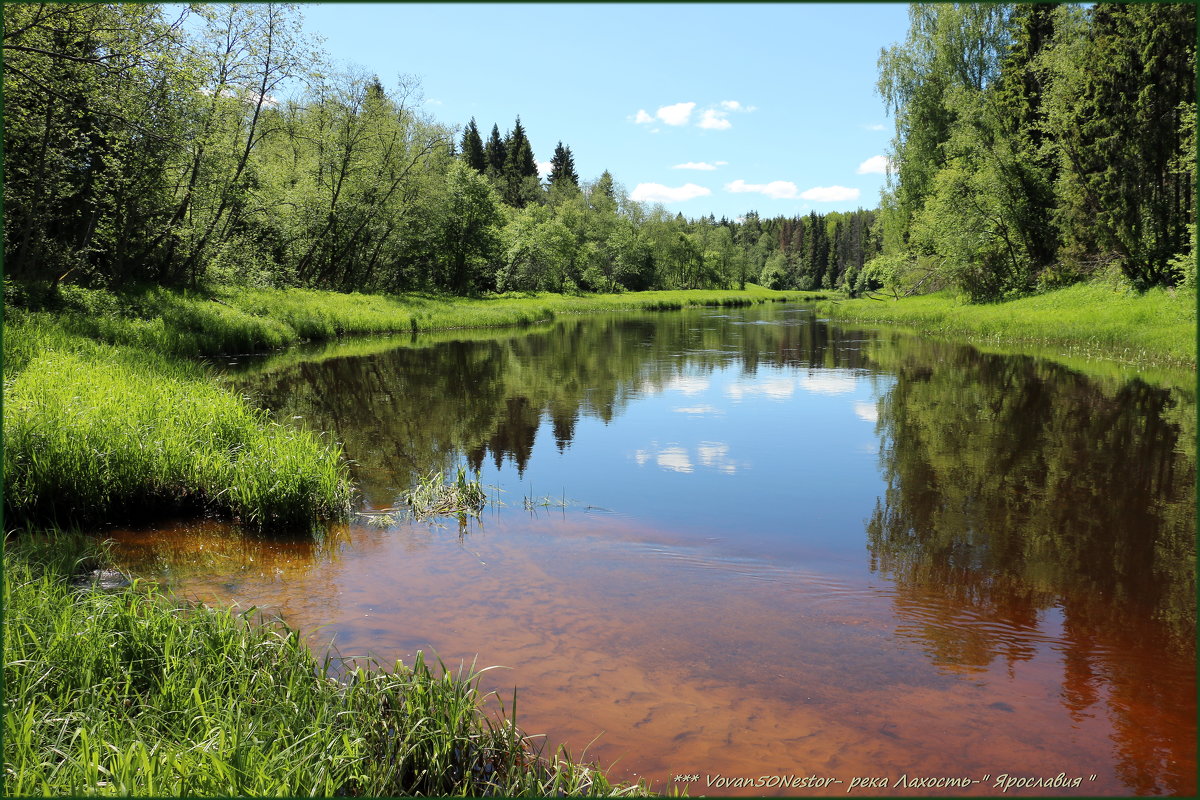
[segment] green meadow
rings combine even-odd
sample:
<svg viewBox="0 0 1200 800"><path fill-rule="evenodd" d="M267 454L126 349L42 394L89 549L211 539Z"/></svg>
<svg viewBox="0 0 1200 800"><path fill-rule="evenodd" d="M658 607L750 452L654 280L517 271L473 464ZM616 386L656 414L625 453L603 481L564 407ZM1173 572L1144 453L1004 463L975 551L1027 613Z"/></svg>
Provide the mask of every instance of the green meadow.
<svg viewBox="0 0 1200 800"><path fill-rule="evenodd" d="M898 299L827 300L817 303L821 313L837 320L902 325L925 333L963 338L980 343L1019 345L1052 345L1069 356L1098 358L1148 366L1196 367L1196 290L1154 288L1143 293L1102 283L1086 283L1006 302L970 303L949 292Z"/></svg>

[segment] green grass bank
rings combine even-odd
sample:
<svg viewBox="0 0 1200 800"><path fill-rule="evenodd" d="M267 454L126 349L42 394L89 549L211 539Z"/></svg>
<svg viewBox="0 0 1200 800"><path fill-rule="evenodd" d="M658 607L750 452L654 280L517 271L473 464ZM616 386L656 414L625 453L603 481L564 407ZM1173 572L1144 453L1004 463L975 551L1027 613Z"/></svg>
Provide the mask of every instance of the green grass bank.
<svg viewBox="0 0 1200 800"><path fill-rule="evenodd" d="M820 313L842 321L896 324L930 334L959 337L987 343L1050 345L1070 356L1111 359L1128 363L1192 368L1196 367L1196 292L1155 289L1141 294L1099 283L1081 284L1039 295L993 304L971 304L947 292L924 296L882 300L862 299L817 302Z"/></svg>
<svg viewBox="0 0 1200 800"><path fill-rule="evenodd" d="M646 793L643 786L613 787L599 771L557 753L548 757L478 690L477 675L453 673L420 658L410 667L356 667L315 659L295 631L224 610L184 606L138 583L116 591L73 585L72 578L103 563L105 557L92 538L60 534L10 536L5 544L3 585L6 710L3 741L6 795L289 796L503 795L544 796ZM335 681L331 667L347 668Z"/></svg>

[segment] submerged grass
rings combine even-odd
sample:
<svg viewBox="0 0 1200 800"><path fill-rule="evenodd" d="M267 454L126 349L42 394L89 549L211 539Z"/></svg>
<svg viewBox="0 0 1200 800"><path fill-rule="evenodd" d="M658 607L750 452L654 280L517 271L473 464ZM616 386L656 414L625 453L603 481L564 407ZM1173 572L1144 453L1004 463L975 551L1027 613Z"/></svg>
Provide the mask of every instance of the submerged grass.
<svg viewBox="0 0 1200 800"><path fill-rule="evenodd" d="M441 471L434 470L405 494L404 499L413 518L420 520L443 516L478 516L487 502L487 496L477 472L473 479L468 477L465 469L459 466L454 480L447 480Z"/></svg>
<svg viewBox="0 0 1200 800"><path fill-rule="evenodd" d="M9 796L48 795L383 796L406 795L582 795L644 793L643 786L614 787L597 770L560 755L545 758L512 721L486 713L476 673L453 673L418 656L412 667L344 664L329 658L319 664L296 633L279 623L252 622L249 614L180 605L142 585L111 592L72 587L70 577L104 559L93 540L71 535L25 535L5 541L3 591L6 622L4 678L7 698L4 733L5 791ZM347 669L338 680L333 677L337 665Z"/></svg>
<svg viewBox="0 0 1200 800"><path fill-rule="evenodd" d="M960 336L991 343L1051 344L1075 358L1097 357L1133 363L1196 368L1196 295L1194 291L1155 289L1141 294L1099 283L1081 284L1039 295L993 304L972 304L945 292L926 296L880 301L868 299L818 303L819 311L840 320L898 324L929 333Z"/></svg>

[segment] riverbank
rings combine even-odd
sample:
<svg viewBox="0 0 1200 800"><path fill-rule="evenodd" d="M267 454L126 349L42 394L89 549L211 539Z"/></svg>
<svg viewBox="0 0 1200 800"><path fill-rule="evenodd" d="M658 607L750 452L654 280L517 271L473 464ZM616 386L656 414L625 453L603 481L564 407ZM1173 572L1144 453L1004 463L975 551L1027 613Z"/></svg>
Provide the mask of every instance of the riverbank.
<svg viewBox="0 0 1200 800"><path fill-rule="evenodd" d="M629 309L658 310L704 305L742 305L821 295L777 292L753 286L744 291L684 291L575 296L545 294L478 299L423 295L387 297L298 290L227 289L206 293L171 292L160 288L122 294L66 286L52 304L22 298L5 308L4 364L5 512L10 523L39 525L131 521L156 514L182 512L229 516L259 528L301 528L317 520L342 516L349 508L351 489L338 444L321 435L280 426L216 383L195 357L273 350L304 341L324 341L347 335L526 325L553 319L555 315Z"/></svg>
<svg viewBox="0 0 1200 800"><path fill-rule="evenodd" d="M982 343L1052 345L1069 356L1110 359L1127 363L1196 368L1196 296L1195 291L1155 289L1140 294L1102 284L1083 284L1003 303L970 304L946 292L923 296L883 300L861 299L817 302L820 313L841 321L895 324L938 336L952 336Z"/></svg>
<svg viewBox="0 0 1200 800"><path fill-rule="evenodd" d="M353 492L340 447L325 436L282 426L226 388L194 357L257 351L351 334L530 324L565 313L746 304L804 297L754 288L744 292L670 292L582 297L548 295L475 299L416 296L386 298L291 290L225 290L206 295L151 290L123 295L67 287L53 303L31 302L14 290L5 308L4 362L5 512L9 531L4 547L5 685L15 710L5 718L5 786L11 794L285 795L524 794L530 795L643 793L643 786L614 787L596 770L556 756L545 758L513 726L484 712L472 677L417 664L385 670L373 665L334 682L296 634L277 624L252 623L233 612L183 606L139 586L109 592L72 586L72 578L104 564L93 538L55 534L58 525L97 525L170 513L228 516L261 530L298 529L347 513Z"/></svg>
<svg viewBox="0 0 1200 800"><path fill-rule="evenodd" d="M9 795L289 796L510 795L556 796L644 793L644 786L613 787L600 772L557 754L546 758L515 725L487 712L474 675L427 664L419 655L413 666L351 668L334 680L335 659L316 660L294 630L225 610L184 606L143 585L111 590L77 584L105 560L93 538L53 533L8 537L4 551L5 687L11 706L5 718L5 789Z"/></svg>

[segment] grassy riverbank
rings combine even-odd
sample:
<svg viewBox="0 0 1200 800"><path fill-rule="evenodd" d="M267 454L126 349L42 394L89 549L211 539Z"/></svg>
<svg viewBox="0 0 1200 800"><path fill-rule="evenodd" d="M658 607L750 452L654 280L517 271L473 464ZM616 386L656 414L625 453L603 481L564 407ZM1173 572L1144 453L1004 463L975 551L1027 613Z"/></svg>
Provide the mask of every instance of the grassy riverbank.
<svg viewBox="0 0 1200 800"><path fill-rule="evenodd" d="M828 295L814 292L776 292L749 283L745 290L686 290L587 295L514 294L477 298L425 294L385 295L345 294L316 290L223 288L202 292L178 292L155 287L121 294L66 286L52 302L23 300L27 312L5 309L18 320L48 315L67 332L105 343L135 346L161 353L186 357L249 352L279 348L303 341L322 341L345 335L375 334L526 325L554 320L555 315L623 310L672 310L695 306L740 306L791 299L819 299Z"/></svg>
<svg viewBox="0 0 1200 800"><path fill-rule="evenodd" d="M318 663L296 633L279 624L261 624L228 611L183 606L140 586L113 591L74 587L71 578L104 562L95 540L60 534L8 538L4 552L5 684L8 701L4 735L5 789L8 795L323 796L612 794L616 791L599 772L561 757L543 758L516 727L484 711L475 679L418 661L410 667L357 669L333 681L330 661Z"/></svg>
<svg viewBox="0 0 1200 800"><path fill-rule="evenodd" d="M22 299L7 308L4 347L5 512L10 522L21 524L104 522L179 511L232 516L259 527L301 527L317 519L340 516L349 506L350 488L338 445L313 434L280 426L220 386L191 357L267 350L305 341L322 341L345 335L532 324L563 314L629 309L670 309L699 305L742 305L804 296L751 287L744 291L653 292L587 296L539 295L477 299L414 295L382 297L299 290L227 289L204 294L172 292L159 288L123 294L66 287L52 303Z"/></svg>
<svg viewBox="0 0 1200 800"><path fill-rule="evenodd" d="M1155 289L1142 294L1101 284L1081 284L1067 288L1003 303L970 304L948 293L892 300L861 299L842 301L825 301L818 304L821 313L840 320L903 325L927 333L960 337L990 343L1054 345L1072 356L1105 358L1132 363L1196 367L1196 292Z"/></svg>

